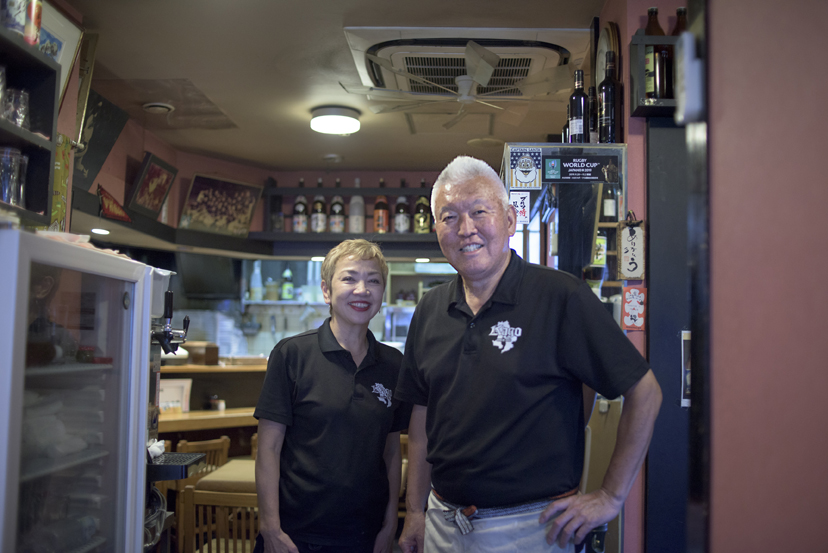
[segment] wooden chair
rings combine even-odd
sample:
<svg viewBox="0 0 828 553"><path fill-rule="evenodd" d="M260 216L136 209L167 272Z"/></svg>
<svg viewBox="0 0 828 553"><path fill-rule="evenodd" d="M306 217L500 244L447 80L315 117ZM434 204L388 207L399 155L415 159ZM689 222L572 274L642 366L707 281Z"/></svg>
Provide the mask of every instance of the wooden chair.
<svg viewBox="0 0 828 553"><path fill-rule="evenodd" d="M251 456L254 461L255 461L257 456L258 442L258 434L254 433L251 438Z"/></svg>
<svg viewBox="0 0 828 553"><path fill-rule="evenodd" d="M180 553L252 553L259 527L257 494L211 492L197 490L192 486L187 486L184 491L184 547Z"/></svg>
<svg viewBox="0 0 828 553"><path fill-rule="evenodd" d="M175 489L175 481L169 480L163 481L156 481L154 485L161 493L165 500L169 500L168 493L170 490ZM164 440L165 447L164 451L168 453L172 451L172 446L170 440Z"/></svg>
<svg viewBox="0 0 828 553"><path fill-rule="evenodd" d="M227 463L230 444L230 438L225 435L218 439L195 442L184 440L179 441L176 447L176 451L182 453L206 453L205 459L206 467L191 477L176 481L176 519L175 523L178 547L179 552L183 551L184 543L184 534L181 529L181 522L183 518L184 508L184 491L187 486L194 486L196 482L219 467Z"/></svg>
<svg viewBox="0 0 828 553"><path fill-rule="evenodd" d="M401 434L400 438L402 465L402 469L400 485L398 511L398 517L401 518L405 517L406 512L405 501L405 495L407 483L408 455L408 434Z"/></svg>

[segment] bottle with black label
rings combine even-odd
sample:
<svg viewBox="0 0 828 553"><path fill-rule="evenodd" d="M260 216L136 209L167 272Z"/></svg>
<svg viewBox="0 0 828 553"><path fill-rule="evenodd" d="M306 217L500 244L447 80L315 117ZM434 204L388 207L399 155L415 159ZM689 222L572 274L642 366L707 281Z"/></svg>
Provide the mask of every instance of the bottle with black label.
<svg viewBox="0 0 828 553"><path fill-rule="evenodd" d="M375 201L373 213L373 220L374 232L379 233L385 233L389 232L389 206L385 195L378 195ZM381 186L383 183L381 180Z"/></svg>
<svg viewBox="0 0 828 553"><path fill-rule="evenodd" d="M589 143L598 143L598 132L597 125L598 121L597 116L597 102L596 89L594 86L590 86L588 90L588 101L589 123Z"/></svg>
<svg viewBox="0 0 828 553"><path fill-rule="evenodd" d="M295 200L293 205L292 226L293 232L302 233L308 232L308 209L307 200L304 195L298 195Z"/></svg>
<svg viewBox="0 0 828 553"><path fill-rule="evenodd" d="M417 198L415 206L413 219L414 229L414 233L419 234L428 234L431 230L431 215L430 211L429 200L426 194L426 186L425 179L421 179L421 195Z"/></svg>
<svg viewBox="0 0 828 553"><path fill-rule="evenodd" d="M615 189L610 185L605 183L603 186L601 216L600 214L599 222L618 222L617 207L617 197Z"/></svg>
<svg viewBox="0 0 828 553"><path fill-rule="evenodd" d="M330 232L335 233L345 233L345 209L342 196L337 195L333 197L331 204L329 220Z"/></svg>
<svg viewBox="0 0 828 553"><path fill-rule="evenodd" d="M398 196L395 206L394 225L394 231L397 233L410 233L411 218L407 196Z"/></svg>
<svg viewBox="0 0 828 553"><path fill-rule="evenodd" d="M569 124L570 108L567 102L566 109L566 121L563 126L561 136L562 134L562 143L568 143L570 138L569 133Z"/></svg>
<svg viewBox="0 0 828 553"><path fill-rule="evenodd" d="M621 128L620 124L622 108L621 95L621 83L615 78L615 52L609 50L606 54L606 74L598 89L598 123L599 143L616 143L621 142Z"/></svg>
<svg viewBox="0 0 828 553"><path fill-rule="evenodd" d="M584 75L582 70L575 70L575 89L569 100L569 106L570 110L569 119L569 125L570 143L589 143L589 119L588 98L584 91Z"/></svg>
<svg viewBox="0 0 828 553"><path fill-rule="evenodd" d="M668 45L645 45L645 97L651 99L667 98L667 88L669 49ZM648 21L644 31L646 36L665 36L664 32L658 21L658 8L653 7L648 9Z"/></svg>
<svg viewBox="0 0 828 553"><path fill-rule="evenodd" d="M327 229L327 213L325 199L323 195L319 194L315 196L312 206L310 222L311 224L311 232L318 233L324 233Z"/></svg>

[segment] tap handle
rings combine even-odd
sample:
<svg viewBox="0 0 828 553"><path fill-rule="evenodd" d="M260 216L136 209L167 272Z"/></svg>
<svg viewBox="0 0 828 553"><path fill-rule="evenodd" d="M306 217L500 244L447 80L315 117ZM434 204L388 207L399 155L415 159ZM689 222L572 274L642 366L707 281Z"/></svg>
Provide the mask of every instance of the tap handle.
<svg viewBox="0 0 828 553"><path fill-rule="evenodd" d="M187 335L190 322L189 316L185 316L183 322L183 338L187 339L186 338Z"/></svg>
<svg viewBox="0 0 828 553"><path fill-rule="evenodd" d="M173 311L173 291L169 290L165 292L165 296L164 313L163 317L166 319L171 319Z"/></svg>

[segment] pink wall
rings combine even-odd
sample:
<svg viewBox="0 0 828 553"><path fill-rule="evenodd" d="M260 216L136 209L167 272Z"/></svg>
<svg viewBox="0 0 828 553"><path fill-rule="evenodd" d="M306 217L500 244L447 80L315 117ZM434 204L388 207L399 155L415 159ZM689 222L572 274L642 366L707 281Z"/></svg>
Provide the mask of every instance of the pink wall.
<svg viewBox="0 0 828 553"><path fill-rule="evenodd" d="M824 337L825 313L828 303L828 261L823 243L828 195L825 166L828 113L824 96L828 81L824 68L828 42L823 23L828 19L828 4L822 0L783 2L771 0L709 0L709 123L712 295L711 314L712 466L711 551L825 551L828 514L828 443L822 394L828 387L828 340Z"/></svg>

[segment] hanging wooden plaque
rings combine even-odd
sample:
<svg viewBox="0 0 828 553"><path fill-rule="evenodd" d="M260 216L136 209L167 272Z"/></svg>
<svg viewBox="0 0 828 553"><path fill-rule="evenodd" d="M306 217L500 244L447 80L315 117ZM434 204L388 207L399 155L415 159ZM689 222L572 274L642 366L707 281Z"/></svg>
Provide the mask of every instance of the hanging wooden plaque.
<svg viewBox="0 0 828 553"><path fill-rule="evenodd" d="M619 228L617 234L617 247L619 280L643 280L645 273L645 261L646 241L643 221L626 220L618 223Z"/></svg>

